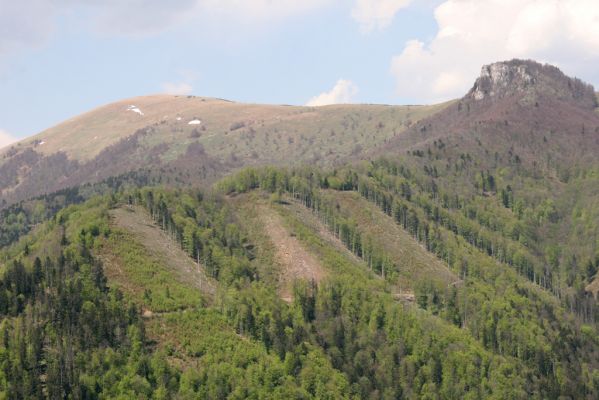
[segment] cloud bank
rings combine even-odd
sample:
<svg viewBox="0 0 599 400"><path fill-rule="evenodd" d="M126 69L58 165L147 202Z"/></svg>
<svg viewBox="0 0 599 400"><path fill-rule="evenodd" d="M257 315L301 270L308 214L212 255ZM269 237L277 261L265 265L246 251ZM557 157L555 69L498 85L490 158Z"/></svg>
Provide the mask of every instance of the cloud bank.
<svg viewBox="0 0 599 400"><path fill-rule="evenodd" d="M308 106L321 106L334 104L351 103L358 91L357 86L349 80L339 79L330 91L321 93L321 94L310 99L306 104Z"/></svg>
<svg viewBox="0 0 599 400"><path fill-rule="evenodd" d="M402 52L392 59L391 72L396 81L397 95L423 102L437 102L463 95L472 84L483 64L514 58L530 58L557 65L569 74L586 75L591 73L591 68L599 62L599 3L595 0L446 0L436 8L434 14L439 28L435 36L430 42L415 40L407 42Z"/></svg>

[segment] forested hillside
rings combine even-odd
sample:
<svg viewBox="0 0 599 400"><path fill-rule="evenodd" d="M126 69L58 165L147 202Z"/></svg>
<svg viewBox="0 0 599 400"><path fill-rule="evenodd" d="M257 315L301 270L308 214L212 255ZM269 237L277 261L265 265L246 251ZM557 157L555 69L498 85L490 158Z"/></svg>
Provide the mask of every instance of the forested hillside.
<svg viewBox="0 0 599 400"><path fill-rule="evenodd" d="M121 395L128 397L284 398L289 397L336 398L456 397L535 398L567 396L593 398L598 393L596 312L587 296L580 297L568 286L556 287L535 270L539 256L505 232L476 215L486 207L503 213L507 224L518 224L521 218L503 203L503 196L476 196L457 207L444 204L444 192L434 194L418 183L417 174L386 159L359 167L324 171L315 169L283 170L272 169L246 170L219 183L214 190L168 190L151 187L108 189L107 193L48 215L50 219L2 250L4 269L2 281L3 345L3 391L10 397L41 397L106 398ZM281 217L284 227L328 272L322 280L296 280L289 300L280 294L281 276L271 272L279 268L267 234L258 232L238 205L240 196ZM186 253L190 263L215 283L216 292L202 290L167 261L160 260L135 233L115 223L115 210L136 214L146 212L155 229L164 231L167 242ZM407 261L388 251L382 241L354 220L350 203L336 200L355 191L354 201L380 207L382 216L406 232L407 239L422 246ZM433 269L413 268L432 253L442 265ZM329 245L326 240L338 240L342 246ZM323 229L333 236L324 241ZM438 271L449 268L445 279ZM302 212L315 216L312 223ZM415 296L401 296L400 289Z"/></svg>
<svg viewBox="0 0 599 400"><path fill-rule="evenodd" d="M346 399L599 399L599 162L599 122L593 88L550 67L519 60L486 66L468 95L417 121L408 121L410 111L383 107L316 110L250 107L254 112L275 113L274 119L232 126L224 109L248 110L244 106L194 99L178 99L177 103L212 108L214 123L224 135L210 154L196 143L210 139L204 130L180 143L173 141L142 163L118 164L120 157L158 143L161 130L178 124L172 121L130 137L93 160L69 160L67 170L45 171L45 161L29 170L26 149L6 157L0 169L23 181L6 190L0 218L0 398L129 399L278 399L283 398ZM243 153L237 161L220 164L233 143L258 154ZM34 198L16 189L36 186L33 175L47 183ZM332 153L314 158L311 153L333 148L338 139L343 143L340 158ZM299 139L292 134L297 120L306 122L301 131ZM104 127L108 114L101 109L96 122ZM160 115L160 105L149 102L147 108ZM55 172L62 177L57 186L48 180ZM126 132L126 123L110 139Z"/></svg>

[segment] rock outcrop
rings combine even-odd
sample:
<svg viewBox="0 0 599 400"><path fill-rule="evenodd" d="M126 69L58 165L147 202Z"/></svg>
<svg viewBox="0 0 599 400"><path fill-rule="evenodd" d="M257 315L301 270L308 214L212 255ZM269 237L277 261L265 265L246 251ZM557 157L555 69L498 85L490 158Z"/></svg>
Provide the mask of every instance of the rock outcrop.
<svg viewBox="0 0 599 400"><path fill-rule="evenodd" d="M532 101L537 101L539 97L549 96L562 101L575 102L577 106L592 109L598 106L593 86L585 83L578 79L568 77L556 67L551 65L538 63L534 61L514 59L510 61L499 62L483 66L481 70L481 74L465 98L477 101L488 99L490 100L516 96L520 99Z"/></svg>

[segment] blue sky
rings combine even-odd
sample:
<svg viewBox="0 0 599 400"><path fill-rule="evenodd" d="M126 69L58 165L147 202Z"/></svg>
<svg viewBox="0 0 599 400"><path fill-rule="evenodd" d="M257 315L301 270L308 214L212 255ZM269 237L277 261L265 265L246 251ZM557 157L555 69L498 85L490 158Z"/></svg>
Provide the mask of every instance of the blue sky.
<svg viewBox="0 0 599 400"><path fill-rule="evenodd" d="M319 0L177 0L166 2L155 0L89 0L85 2L74 0L0 0L0 145L38 132L72 116L108 102L139 95L170 92L225 98L245 102L288 104L323 104L344 102L406 104L437 102L462 95L472 84L482 64L514 57L533 58L558 65L568 73L599 84L599 75L592 67L599 59L599 8L594 0L564 0L560 6L555 1L513 0Z"/></svg>

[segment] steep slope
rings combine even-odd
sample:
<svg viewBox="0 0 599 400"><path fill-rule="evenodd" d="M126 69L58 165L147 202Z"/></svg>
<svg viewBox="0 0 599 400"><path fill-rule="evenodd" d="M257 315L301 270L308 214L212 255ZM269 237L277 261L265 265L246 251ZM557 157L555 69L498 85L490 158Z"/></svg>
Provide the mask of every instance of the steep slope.
<svg viewBox="0 0 599 400"><path fill-rule="evenodd" d="M281 287L281 294L283 299L290 302L292 299L292 289L295 281L300 280L313 281L317 283L321 282L327 274L325 269L319 260L305 248L292 232L287 230L281 217L273 210L264 205L258 207L258 218L265 232L275 249L275 261L279 268L279 283Z"/></svg>
<svg viewBox="0 0 599 400"><path fill-rule="evenodd" d="M445 263L430 253L387 215L374 205L354 192L340 192L331 190L324 192L324 199L339 206L345 216L358 226L361 230L362 234L372 238L373 243L384 252L390 254L392 260L399 270L399 277L397 284L399 289L413 289L416 282L424 280L433 280L446 287L459 283L459 278L449 269Z"/></svg>
<svg viewBox="0 0 599 400"><path fill-rule="evenodd" d="M348 398L348 385L344 376L333 368L320 348L312 346L297 355L310 358L295 364L295 369L288 372L278 354L248 332L241 332L233 322L234 318L217 307L205 307L200 300L200 294L193 282L179 280L161 255L161 248L150 251L140 243L139 223L146 218L112 212L112 218L124 217L123 229L110 223L112 203L101 197L96 197L89 202L61 210L59 219L44 223L36 234L23 237L20 244L1 249L0 304L1 328L4 339L1 344L0 395L12 398L155 398L296 398L318 398L325 394L332 398ZM104 268L97 255L116 250L118 256L129 257L128 273L118 277L104 275ZM242 307L230 296L220 297L220 307L241 315ZM177 242L168 238L158 246L178 246ZM159 313L149 314L147 305L153 306ZM48 242L57 244L50 249L46 246ZM310 371L319 370L315 377Z"/></svg>
<svg viewBox="0 0 599 400"><path fill-rule="evenodd" d="M328 165L352 158L400 133L416 121L443 108L445 105L427 106L344 105L320 107L274 106L237 103L223 100L197 97L156 95L130 99L110 104L71 119L0 152L0 206L30 197L89 182L96 182L106 178L140 170L152 170L156 179L163 183L196 183L213 179L240 166L258 164L285 164L313 163Z"/></svg>
<svg viewBox="0 0 599 400"><path fill-rule="evenodd" d="M228 197L227 201L238 218L239 224L252 240L252 250L255 257L252 261L258 271L260 279L278 288L279 295L287 302L293 300L293 288L297 281L305 281L319 283L341 273L353 272L364 273L366 269L361 260L353 255L309 210L290 198L277 202L271 200L263 193L250 193ZM327 251L323 252L321 248L316 248L307 240L307 236L315 237ZM330 257L343 259L344 270L335 269Z"/></svg>
<svg viewBox="0 0 599 400"><path fill-rule="evenodd" d="M110 211L110 216L114 229L122 230L123 237L130 235L129 240L137 242L141 253L146 255L146 257L158 261L152 266L147 268L148 272L157 283L158 289L167 286L174 280L198 290L209 298L215 295L215 283L207 277L203 266L191 259L180 247L175 245L166 233L161 230L143 209L132 207L121 207ZM146 291L150 288L144 282L144 276L137 276L141 280L137 282L135 276L122 276L132 271L140 269L138 265L132 266L134 259L128 258L133 254L112 254L108 251L104 255L107 276L115 282L135 282L137 287L144 287ZM166 267L164 278L160 280L156 276L162 267ZM105 250L111 250L110 245Z"/></svg>
<svg viewBox="0 0 599 400"><path fill-rule="evenodd" d="M252 247L256 257L254 262L262 280L270 282L278 287L282 298L291 301L293 285L296 280L313 281L318 284L329 277L344 273L333 267L320 247L327 248L329 253L344 260L345 264L352 265L355 270L369 273L373 277L378 277L373 264L360 257L342 241L338 231L324 223L318 215L291 197L286 197L279 202L269 201L267 196L252 193L236 195L228 199L234 212L239 216L238 221L252 239ZM358 227L362 236L367 238L379 254L387 254L398 272L388 279L391 286L387 289L399 298L413 299L414 288L423 282L432 282L442 290L454 285L460 285L461 281L444 262L429 252L388 216L356 193L331 191L321 192L322 200L340 209L340 215ZM321 246L310 245L305 236L315 238Z"/></svg>

